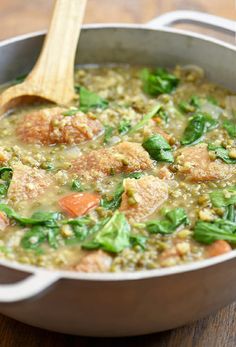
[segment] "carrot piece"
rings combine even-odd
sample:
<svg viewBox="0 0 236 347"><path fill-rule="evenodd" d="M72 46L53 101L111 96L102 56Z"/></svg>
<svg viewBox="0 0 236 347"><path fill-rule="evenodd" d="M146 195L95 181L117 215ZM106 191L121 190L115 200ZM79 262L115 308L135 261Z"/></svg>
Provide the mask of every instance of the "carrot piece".
<svg viewBox="0 0 236 347"><path fill-rule="evenodd" d="M6 230L5 229L10 223L8 218L5 213L0 211L0 231Z"/></svg>
<svg viewBox="0 0 236 347"><path fill-rule="evenodd" d="M73 193L65 196L60 199L58 203L61 209L71 217L76 217L81 216L87 213L89 210L98 206L100 201L100 197L98 194L85 192L81 193Z"/></svg>
<svg viewBox="0 0 236 347"><path fill-rule="evenodd" d="M211 244L212 245L207 246L207 255L210 257L218 256L219 255L230 252L232 249L229 243L223 240L218 240Z"/></svg>

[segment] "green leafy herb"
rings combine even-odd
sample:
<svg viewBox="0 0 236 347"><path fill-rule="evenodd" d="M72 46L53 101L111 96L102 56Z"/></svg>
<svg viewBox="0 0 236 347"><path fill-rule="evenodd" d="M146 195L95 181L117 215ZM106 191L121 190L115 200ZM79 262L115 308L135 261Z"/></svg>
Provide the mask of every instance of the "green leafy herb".
<svg viewBox="0 0 236 347"><path fill-rule="evenodd" d="M123 120L121 120L118 126L118 130L119 134L123 135L127 133L131 128L131 122L129 120L125 119Z"/></svg>
<svg viewBox="0 0 236 347"><path fill-rule="evenodd" d="M45 226L39 225L35 225L28 231L25 234L21 240L21 244L23 248L28 249L35 250L39 250L39 245L47 241L52 248L57 248L58 245L57 236L59 232L59 228L58 227L50 228Z"/></svg>
<svg viewBox="0 0 236 347"><path fill-rule="evenodd" d="M110 199L106 197L102 198L100 204L103 208L108 209L114 210L120 207L123 191L124 193L123 181L117 185L117 186L113 195ZM141 172L134 172L132 173L123 175L124 178L133 178L138 179L144 174Z"/></svg>
<svg viewBox="0 0 236 347"><path fill-rule="evenodd" d="M11 168L7 167L3 167L1 168L0 169L0 196L4 196L6 195L11 181L13 170Z"/></svg>
<svg viewBox="0 0 236 347"><path fill-rule="evenodd" d="M71 188L72 191L80 192L84 191L84 190L81 183L78 179L76 179L72 181Z"/></svg>
<svg viewBox="0 0 236 347"><path fill-rule="evenodd" d="M199 142L204 134L205 133L217 127L219 123L210 116L206 114L201 113L197 113L190 117L189 122L184 132L183 137L180 144L185 145L194 144Z"/></svg>
<svg viewBox="0 0 236 347"><path fill-rule="evenodd" d="M34 213L30 218L20 216L20 215L7 205L5 204L0 204L0 211L4 212L10 219L14 219L18 222L23 225L39 225L54 226L56 225L56 221L60 219L61 215L57 212L43 212L39 211Z"/></svg>
<svg viewBox="0 0 236 347"><path fill-rule="evenodd" d="M84 241L89 234L92 229L91 226L91 219L88 217L80 217L82 218L67 220L68 221L63 221L63 224L67 224L71 226L73 231L73 235L70 237L65 239L65 243L68 244L76 244L81 242Z"/></svg>
<svg viewBox="0 0 236 347"><path fill-rule="evenodd" d="M165 218L162 220L156 220L150 221L146 223L147 230L151 233L155 233L168 234L173 233L179 226L189 224L189 220L187 215L184 209L182 208L176 208L171 210L165 214Z"/></svg>
<svg viewBox="0 0 236 347"><path fill-rule="evenodd" d="M225 207L225 212L223 218L228 220L232 222L235 222L236 217L235 214L235 210L234 205L229 205Z"/></svg>
<svg viewBox="0 0 236 347"><path fill-rule="evenodd" d="M131 244L130 239L130 226L126 219L125 215L117 210L106 224L96 233L91 235L91 238L83 243L81 247L88 249L93 249L100 248L106 251L114 253L119 253L124 249L130 247Z"/></svg>
<svg viewBox="0 0 236 347"><path fill-rule="evenodd" d="M223 123L223 128L226 129L226 130L228 133L230 137L235 138L236 136L236 125L233 121L227 120L226 119Z"/></svg>
<svg viewBox="0 0 236 347"><path fill-rule="evenodd" d="M84 111L82 112L87 112L89 109L98 108L104 109L108 107L109 102L98 95L90 91L83 87L77 86L76 87L76 91L79 92L80 98L80 110Z"/></svg>
<svg viewBox="0 0 236 347"><path fill-rule="evenodd" d="M107 125L105 125L104 128L104 143L108 143L113 134L113 133L115 129L114 127Z"/></svg>
<svg viewBox="0 0 236 347"><path fill-rule="evenodd" d="M143 84L143 88L144 92L150 95L155 96L161 94L167 93L168 94L172 92L177 86L179 82L179 79L174 75L168 72L167 70L159 68L152 72L148 69L144 68L141 72L141 77Z"/></svg>
<svg viewBox="0 0 236 347"><path fill-rule="evenodd" d="M210 193L210 198L213 206L216 207L225 207L236 203L236 186L231 186L223 189L217 189Z"/></svg>
<svg viewBox="0 0 236 347"><path fill-rule="evenodd" d="M149 153L152 158L158 161L168 162L173 163L174 159L171 151L171 147L165 139L159 134L150 137L146 140L144 141L142 145L147 152Z"/></svg>
<svg viewBox="0 0 236 347"><path fill-rule="evenodd" d="M122 183L119 183L116 188L113 196L111 199L105 198L107 197L102 198L100 204L103 208L108 209L114 210L120 207L122 195L124 191L123 185L123 181Z"/></svg>
<svg viewBox="0 0 236 347"><path fill-rule="evenodd" d="M129 132L131 134L141 129L142 127L148 123L151 118L152 118L161 110L162 106L163 105L159 104L160 103L156 104L148 114L144 115L141 121L139 121L134 127L133 126Z"/></svg>
<svg viewBox="0 0 236 347"><path fill-rule="evenodd" d="M231 243L236 243L236 223L232 222L229 220L222 219L218 219L213 222L208 222L198 221L195 226L194 231L193 237L199 242L207 244L210 244L218 240L223 240L227 241Z"/></svg>
<svg viewBox="0 0 236 347"><path fill-rule="evenodd" d="M130 237L130 241L132 246L135 247L133 246L138 246L143 250L145 250L146 246L147 237L142 235L140 235L132 234Z"/></svg>
<svg viewBox="0 0 236 347"><path fill-rule="evenodd" d="M217 159L218 158L221 159L223 161L228 164L236 164L236 159L229 156L229 150L228 150L221 146L217 146L210 144L208 146L208 150L210 151L214 151Z"/></svg>

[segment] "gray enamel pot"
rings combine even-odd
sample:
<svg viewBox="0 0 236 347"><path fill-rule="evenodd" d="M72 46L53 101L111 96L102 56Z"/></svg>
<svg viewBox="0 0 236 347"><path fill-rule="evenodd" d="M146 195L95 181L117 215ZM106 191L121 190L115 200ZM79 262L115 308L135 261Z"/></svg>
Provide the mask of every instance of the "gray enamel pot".
<svg viewBox="0 0 236 347"><path fill-rule="evenodd" d="M23 265L3 260L0 261L0 312L30 325L64 333L93 336L124 336L145 334L175 328L200 318L232 302L236 297L236 250L224 255L203 261L171 268L131 273L117 273L89 274L60 271L51 271ZM170 67L179 64L195 64L201 66L209 79L236 91L236 47L201 35L163 27L173 22L182 21L196 21L208 25L213 25L232 33L235 27L235 22L195 12L182 11L167 14L145 25L92 25L84 26L79 43L79 54L76 64L95 64L118 63L164 66ZM34 64L39 53L44 39L44 33L37 33L14 38L0 43L0 83L4 83L30 70Z"/></svg>

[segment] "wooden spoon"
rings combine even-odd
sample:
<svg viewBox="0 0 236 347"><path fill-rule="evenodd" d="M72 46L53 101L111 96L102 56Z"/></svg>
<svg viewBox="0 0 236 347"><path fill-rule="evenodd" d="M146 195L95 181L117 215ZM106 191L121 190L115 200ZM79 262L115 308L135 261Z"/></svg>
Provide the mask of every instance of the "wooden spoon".
<svg viewBox="0 0 236 347"><path fill-rule="evenodd" d="M57 0L55 5L53 14L48 33L45 40L41 53L34 67L23 83L10 87L3 92L0 97L0 113L4 112L11 107L17 105L23 101L29 102L35 99L31 97L43 98L60 105L69 105L75 96L74 87L74 62L77 45L87 0Z"/></svg>

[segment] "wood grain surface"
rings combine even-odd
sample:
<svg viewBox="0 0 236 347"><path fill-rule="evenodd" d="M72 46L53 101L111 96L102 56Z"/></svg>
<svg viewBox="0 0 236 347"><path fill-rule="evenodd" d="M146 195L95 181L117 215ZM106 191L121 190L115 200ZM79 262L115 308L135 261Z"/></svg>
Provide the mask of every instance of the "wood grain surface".
<svg viewBox="0 0 236 347"><path fill-rule="evenodd" d="M79 337L54 333L31 327L0 315L0 347L47 347L51 346L62 347L66 346L79 347L116 347L120 346L125 347L236 347L236 303L231 305L204 319L191 324L187 326L166 332L138 337L112 339ZM100 22L125 22L144 23L156 16L168 11L183 9L188 9L207 12L236 20L235 0L113 0L88 0L88 6L86 12L85 23ZM0 0L0 40L13 36L47 28L53 3L53 0ZM224 36L208 31L209 34L222 38ZM229 39L225 36L224 39L235 42L233 38Z"/></svg>

